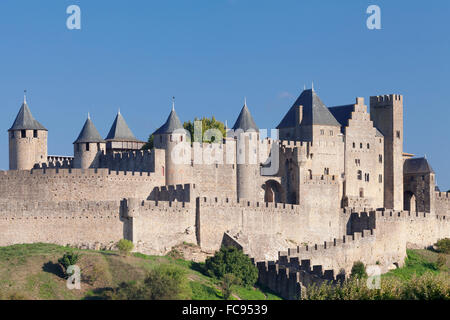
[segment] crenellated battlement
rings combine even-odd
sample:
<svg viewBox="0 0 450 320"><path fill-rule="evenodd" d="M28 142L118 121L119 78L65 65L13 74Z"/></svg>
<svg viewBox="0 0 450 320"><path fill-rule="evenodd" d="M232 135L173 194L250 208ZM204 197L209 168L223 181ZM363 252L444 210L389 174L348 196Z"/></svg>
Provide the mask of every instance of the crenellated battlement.
<svg viewBox="0 0 450 320"><path fill-rule="evenodd" d="M268 209L271 211L287 211L291 213L299 213L301 209L299 205L280 203L266 202L252 201L244 199L231 198L225 197L226 198L216 197L199 197L198 199L200 206L207 207L237 207L263 210Z"/></svg>
<svg viewBox="0 0 450 320"><path fill-rule="evenodd" d="M389 95L384 95L374 96L370 97L370 101L372 105L373 102L383 103L381 102L387 103L385 102L399 101L403 101L403 96L398 94L391 94Z"/></svg>
<svg viewBox="0 0 450 320"><path fill-rule="evenodd" d="M40 176L59 177L75 176L82 177L108 176L121 177L148 177L152 176L152 172L132 171L126 171L112 170L105 168L80 169L70 168L42 168L40 169L25 170L17 171L19 170L0 171L0 177L13 178L29 177L30 176L36 177Z"/></svg>

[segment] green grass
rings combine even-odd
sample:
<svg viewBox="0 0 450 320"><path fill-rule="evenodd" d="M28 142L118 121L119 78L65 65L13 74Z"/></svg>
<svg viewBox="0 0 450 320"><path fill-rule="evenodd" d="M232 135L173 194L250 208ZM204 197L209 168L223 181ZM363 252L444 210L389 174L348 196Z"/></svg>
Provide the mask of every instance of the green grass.
<svg viewBox="0 0 450 320"><path fill-rule="evenodd" d="M438 269L435 262L436 262L438 254L428 250L407 250L407 257L405 261L405 265L402 267L391 271L382 276L385 277L396 277L402 280L409 280L415 273L418 277L428 272L435 274L447 271L442 271Z"/></svg>
<svg viewBox="0 0 450 320"><path fill-rule="evenodd" d="M210 277L203 273L204 264L163 256L152 256L139 253L134 253L128 256L121 256L117 251L106 251L84 250L50 244L37 243L35 244L24 244L5 247L0 247L0 299L7 299L12 296L24 297L28 299L60 300L85 299L98 299L102 297L103 292L110 290L121 282L137 281L143 280L149 271L162 264L174 264L186 271L192 292L191 300L219 300L224 299L220 290L220 282L216 279ZM79 264L83 276L93 273L94 266L101 269L101 274L93 283L81 282L81 290L69 290L66 286L66 280L61 276L57 262L60 257L67 251L73 251L80 254ZM277 299L281 298L266 290L257 288L247 288L235 286L234 295L231 299L254 300Z"/></svg>

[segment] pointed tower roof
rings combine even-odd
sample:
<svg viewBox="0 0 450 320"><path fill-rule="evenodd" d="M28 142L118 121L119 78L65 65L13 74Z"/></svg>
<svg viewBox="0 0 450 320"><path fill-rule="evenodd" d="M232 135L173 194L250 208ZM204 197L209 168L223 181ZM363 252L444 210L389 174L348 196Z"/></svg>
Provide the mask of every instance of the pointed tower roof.
<svg viewBox="0 0 450 320"><path fill-rule="evenodd" d="M24 101L20 109L12 126L8 131L17 130L47 130L45 127L36 120L34 118L27 104L25 97L24 96Z"/></svg>
<svg viewBox="0 0 450 320"><path fill-rule="evenodd" d="M296 108L301 105L303 106L303 119L300 125L317 125L340 126L339 122L336 120L329 110L324 104L316 93L313 89L309 89L303 91L277 127L277 129L283 128L296 127Z"/></svg>
<svg viewBox="0 0 450 320"><path fill-rule="evenodd" d="M174 106L172 106L172 109L169 115L169 116L163 126L162 126L153 133L154 135L163 134L168 134L172 133L176 130L179 129L183 129L183 127L175 111Z"/></svg>
<svg viewBox="0 0 450 320"><path fill-rule="evenodd" d="M117 115L105 140L124 141L138 141L132 132L129 128L124 118L120 112L119 110L117 114Z"/></svg>
<svg viewBox="0 0 450 320"><path fill-rule="evenodd" d="M89 114L88 117L77 139L74 143L85 143L89 142L92 143L101 142L105 142L100 135L98 131L90 118Z"/></svg>
<svg viewBox="0 0 450 320"><path fill-rule="evenodd" d="M254 131L258 132L259 130L248 108L245 99L244 104L244 105L233 127L233 130L241 129L246 132L249 131Z"/></svg>

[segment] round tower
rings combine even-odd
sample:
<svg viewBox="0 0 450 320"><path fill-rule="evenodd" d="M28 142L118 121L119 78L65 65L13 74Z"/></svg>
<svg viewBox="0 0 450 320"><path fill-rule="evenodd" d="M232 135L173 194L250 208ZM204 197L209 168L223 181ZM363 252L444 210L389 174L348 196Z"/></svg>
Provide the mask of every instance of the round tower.
<svg viewBox="0 0 450 320"><path fill-rule="evenodd" d="M236 146L236 162L237 194L238 199L255 200L258 192L257 179L260 175L259 152L259 130L254 121L245 102L233 128L235 137L237 139Z"/></svg>
<svg viewBox="0 0 450 320"><path fill-rule="evenodd" d="M186 143L186 131L183 127L175 111L174 104L173 103L171 112L164 125L153 133L154 139L154 148L165 150L165 167L162 168L162 173L165 178L166 185L172 185L183 184L187 182L189 178L190 160L190 152L186 149L190 147L190 143Z"/></svg>
<svg viewBox="0 0 450 320"><path fill-rule="evenodd" d="M8 130L9 138L9 170L31 170L36 164L41 165L47 162L47 139L48 133L47 129L34 119L28 106L26 100L26 96L24 96L24 100L22 105L11 128Z"/></svg>
<svg viewBox="0 0 450 320"><path fill-rule="evenodd" d="M98 131L90 118L88 113L88 117L77 139L74 143L74 163L73 167L76 168L86 169L89 168L97 168L99 163L99 157L105 153L106 147L106 141L102 139Z"/></svg>

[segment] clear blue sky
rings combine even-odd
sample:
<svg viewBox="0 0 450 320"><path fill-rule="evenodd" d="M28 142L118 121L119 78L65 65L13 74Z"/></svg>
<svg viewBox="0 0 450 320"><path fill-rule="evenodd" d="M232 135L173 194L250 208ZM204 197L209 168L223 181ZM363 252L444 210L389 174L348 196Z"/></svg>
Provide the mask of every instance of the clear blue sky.
<svg viewBox="0 0 450 320"><path fill-rule="evenodd" d="M403 94L405 98L405 151L419 155L426 154L437 174L437 180L442 189L450 189L449 159L450 155L448 132L450 113L449 97L450 53L449 33L450 1L329 1L271 0L117 1L77 1L51 0L43 1L1 0L0 5L0 103L2 115L0 122L4 137L0 141L0 168L8 169L7 130L11 125L21 104L23 90L28 89L28 101L35 118L49 129L49 154L73 155L72 143L76 138L89 111L102 136L106 136L119 107L136 136L143 140L164 122L170 110L172 96L176 96L176 110L182 121L205 115L233 124L246 96L250 110L260 128L274 129L306 84L309 88L311 81L327 106L352 103L357 95L367 98L372 95L395 93ZM380 5L382 15L382 30L371 31L366 28L366 8L371 4ZM66 29L66 8L72 4L80 5L82 13L82 30Z"/></svg>

